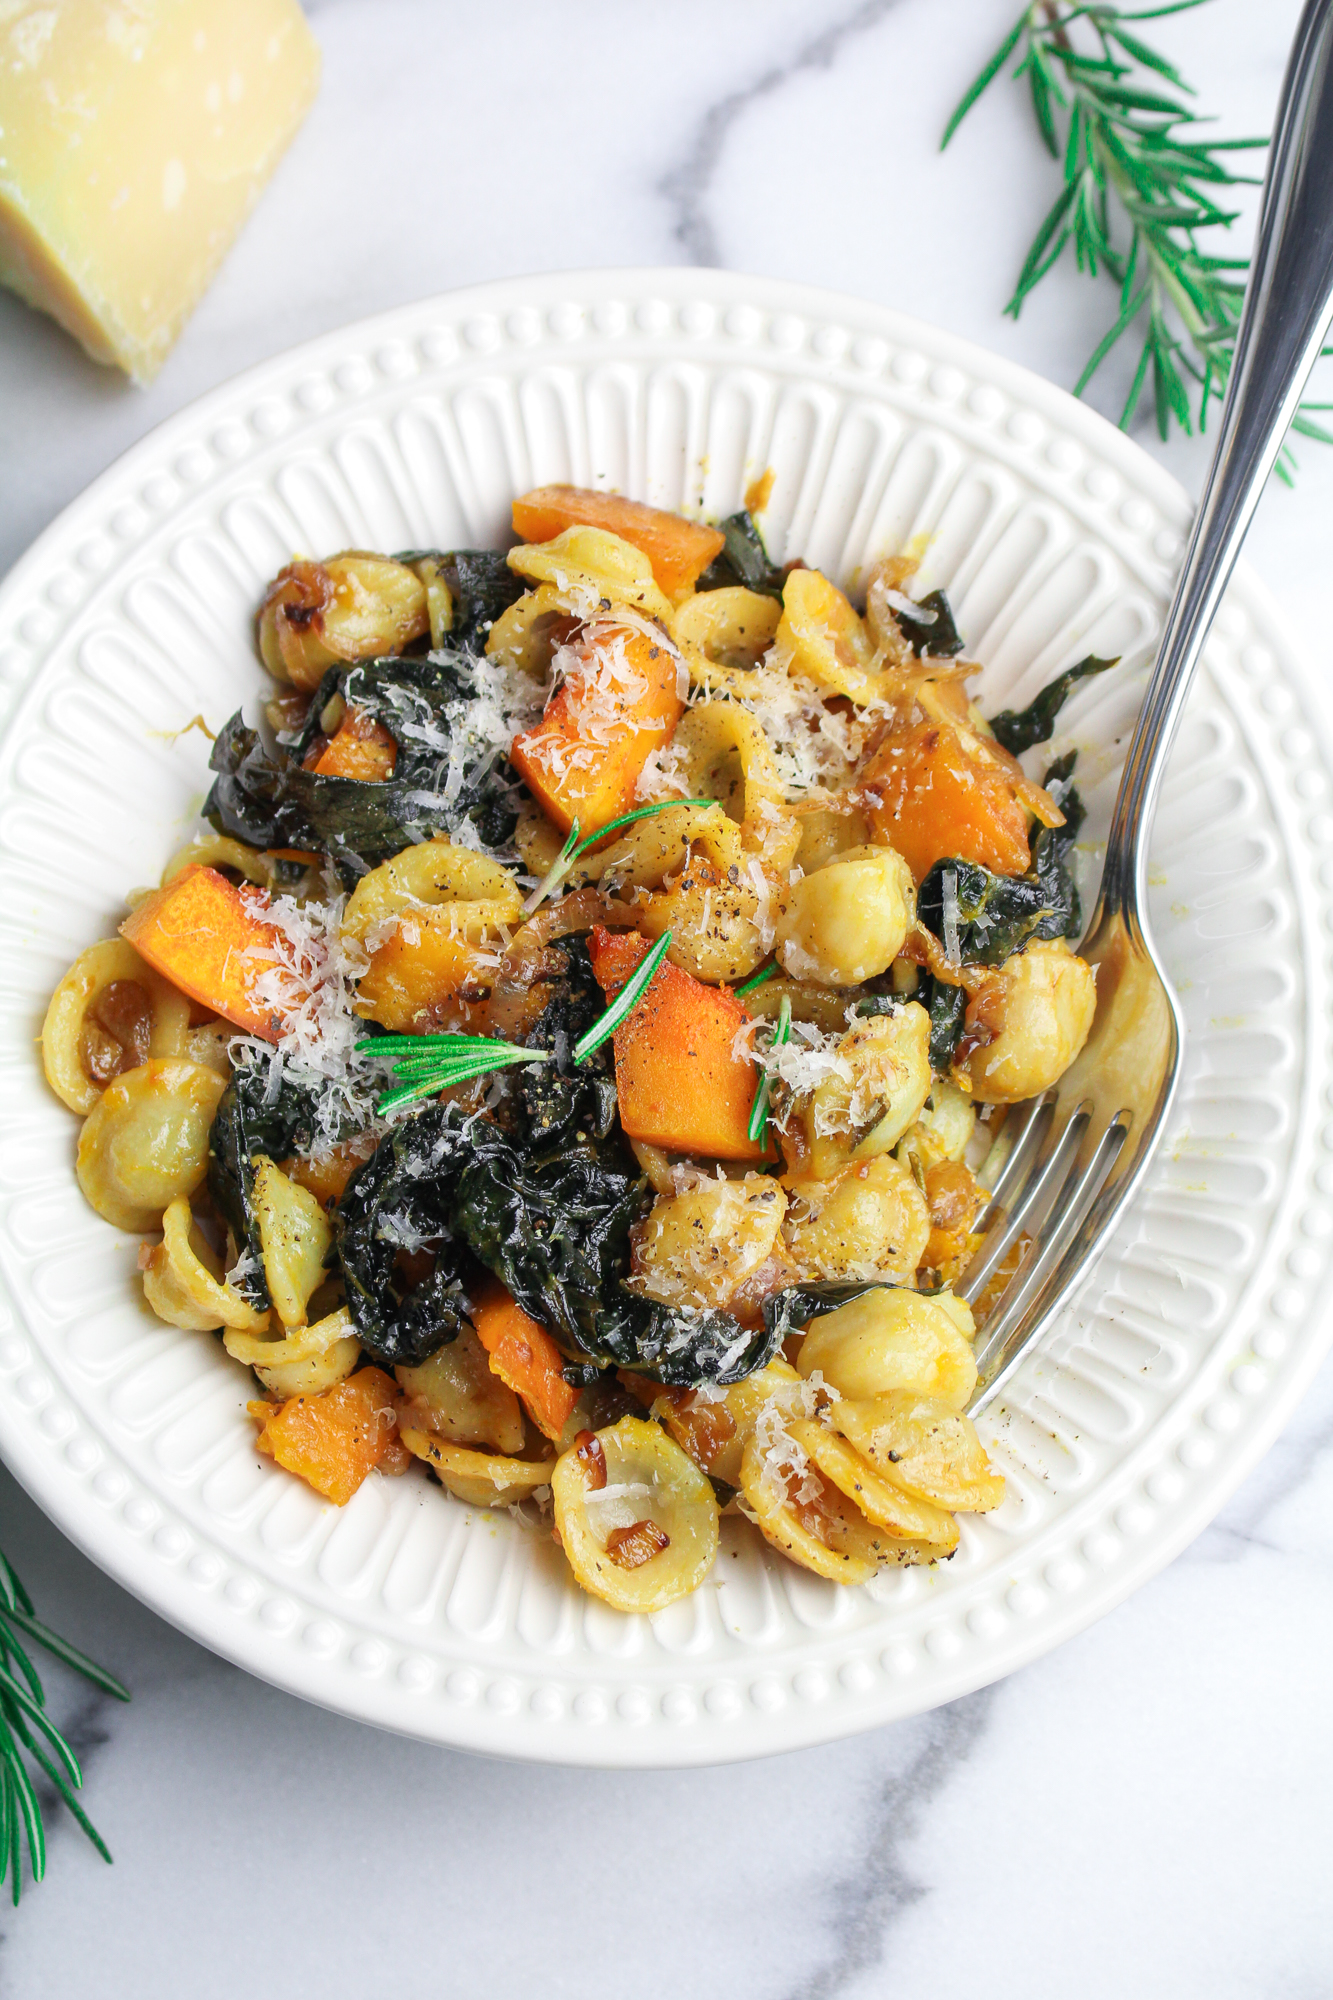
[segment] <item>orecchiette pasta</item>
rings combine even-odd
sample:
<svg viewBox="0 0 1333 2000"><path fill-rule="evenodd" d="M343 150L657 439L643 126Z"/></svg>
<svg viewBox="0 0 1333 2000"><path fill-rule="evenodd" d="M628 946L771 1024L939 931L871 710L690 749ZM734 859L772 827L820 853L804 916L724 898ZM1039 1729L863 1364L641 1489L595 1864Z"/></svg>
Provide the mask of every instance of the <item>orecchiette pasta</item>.
<svg viewBox="0 0 1333 2000"><path fill-rule="evenodd" d="M887 1276L909 1278L922 1258L931 1229L925 1199L910 1171L892 1157L883 1156L863 1162L852 1162L828 1180L786 1180L790 1204L784 1226L787 1245L794 1269L802 1276L829 1281L870 1279Z"/></svg>
<svg viewBox="0 0 1333 2000"><path fill-rule="evenodd" d="M976 1365L969 1339L972 1329L971 1314L965 1303L946 1294L933 1298L901 1288L872 1290L816 1320L808 1331L796 1365L807 1379L816 1372L845 1398L867 1400L901 1389L932 1398L958 1410L965 1406L976 1384Z"/></svg>
<svg viewBox="0 0 1333 2000"><path fill-rule="evenodd" d="M913 1496L889 1480L829 1425L808 1419L794 1419L786 1430L816 1469L842 1493L873 1526L883 1530L895 1540L935 1546L941 1555L949 1555L958 1544L959 1532L950 1512Z"/></svg>
<svg viewBox="0 0 1333 2000"><path fill-rule="evenodd" d="M932 1085L929 1052L930 1021L926 1011L913 1001L894 1012L855 1024L837 1044L838 1069L817 1086L809 1099L805 1119L808 1141L806 1166L814 1179L826 1179L852 1160L869 1159L892 1150L918 1118Z"/></svg>
<svg viewBox="0 0 1333 2000"><path fill-rule="evenodd" d="M273 1161L260 1154L252 1161L254 1172L252 1205L261 1243L265 1281L279 1320L288 1328L304 1324L308 1302L319 1285L332 1243L332 1232L323 1207L314 1195L284 1174Z"/></svg>
<svg viewBox="0 0 1333 2000"><path fill-rule="evenodd" d="M479 1507L509 1506L524 1501L552 1483L557 1461L553 1457L530 1461L451 1443L434 1433L405 1423L399 1431L407 1450L430 1465L446 1489L468 1504Z"/></svg>
<svg viewBox="0 0 1333 2000"><path fill-rule="evenodd" d="M580 591L586 595L585 610L607 596L613 605L626 606L669 625L673 607L654 581L652 567L647 557L622 538L596 527L568 528L547 543L519 547L509 552L509 568L533 584L554 584L561 593Z"/></svg>
<svg viewBox="0 0 1333 2000"><path fill-rule="evenodd" d="M774 598L740 587L726 587L696 594L675 611L674 633L685 657L693 685L714 693L742 697L759 695L762 687L755 670L775 639L783 607Z"/></svg>
<svg viewBox="0 0 1333 2000"><path fill-rule="evenodd" d="M305 691L316 688L329 665L395 653L429 629L426 588L410 568L385 557L348 550L321 563L295 562L282 571L267 592L258 619L258 644L265 665L276 679L288 681Z"/></svg>
<svg viewBox="0 0 1333 2000"><path fill-rule="evenodd" d="M883 1563L895 1560L892 1537L869 1522L855 1503L806 1459L791 1439L786 1450L775 1454L772 1443L756 1431L747 1441L742 1458L741 1489L748 1511L766 1540L801 1566L842 1585L868 1583Z"/></svg>
<svg viewBox="0 0 1333 2000"><path fill-rule="evenodd" d="M364 876L350 896L342 923L343 937L362 946L370 959L358 985L357 1011L392 1030L422 1032L469 1017L468 1009L486 997L494 978L504 935L522 919L522 901L512 877L502 866L472 850L438 840L409 848Z"/></svg>
<svg viewBox="0 0 1333 2000"><path fill-rule="evenodd" d="M521 1451L525 1436L524 1416L517 1395L491 1370L486 1353L472 1329L467 1328L418 1366L399 1366L394 1373L408 1400L401 1420L454 1443L476 1448L486 1447L505 1457Z"/></svg>
<svg viewBox="0 0 1333 2000"><path fill-rule="evenodd" d="M167 1205L162 1217L163 1241L149 1251L142 1267L145 1298L156 1315L168 1323L187 1330L210 1331L224 1326L250 1332L266 1331L270 1315L256 1311L223 1277L222 1260L212 1250L193 1216L188 1196L179 1195Z"/></svg>
<svg viewBox="0 0 1333 2000"><path fill-rule="evenodd" d="M227 1330L222 1338L229 1354L252 1367L268 1391L282 1398L317 1395L350 1376L360 1359L360 1347L348 1310L344 1307L309 1325L297 1325L280 1338L265 1339L241 1330Z"/></svg>
<svg viewBox="0 0 1333 2000"><path fill-rule="evenodd" d="M842 1399L831 1407L829 1420L835 1429L892 1483L923 1500L953 1512L982 1511L998 1506L1004 1498L1004 1481L991 1468L972 1421L950 1403L905 1389L885 1391L870 1401Z"/></svg>
<svg viewBox="0 0 1333 2000"><path fill-rule="evenodd" d="M772 1273L787 1204L786 1192L769 1176L751 1175L741 1181L709 1179L686 1191L659 1199L637 1231L634 1270L640 1288L652 1296L690 1309L723 1308L749 1316L746 1295Z"/></svg>
<svg viewBox="0 0 1333 2000"><path fill-rule="evenodd" d="M654 1612L689 1594L712 1566L718 1543L718 1506L710 1483L681 1449L654 1422L626 1417L560 1454L551 1479L556 1525L567 1559L583 1587L621 1611Z"/></svg>
<svg viewBox="0 0 1333 2000"><path fill-rule="evenodd" d="M776 912L777 955L785 970L795 978L848 988L884 973L902 948L915 912L914 884L908 866L891 847L869 846L846 851L813 874L802 877L784 895Z"/></svg>
<svg viewBox="0 0 1333 2000"><path fill-rule="evenodd" d="M971 1002L965 1022L967 1053L960 1069L978 1102L1015 1103L1044 1091L1064 1073L1086 1043L1096 1009L1096 988L1092 969L1061 940L1037 941L1013 956Z"/></svg>
<svg viewBox="0 0 1333 2000"><path fill-rule="evenodd" d="M179 1196L191 1196L202 1184L207 1168L210 1127L225 1085L213 1069L180 1059L152 1059L109 1083L83 1125L77 1149L77 1175L85 1197L101 1217L123 1229L138 1232L156 1229L167 1206Z"/></svg>
<svg viewBox="0 0 1333 2000"><path fill-rule="evenodd" d="M55 990L47 1009L42 1032L43 1064L49 1085L70 1109L84 1116L93 1111L109 1081L151 1057L183 1056L187 1051L190 1005L186 997L150 968L129 943L117 938L92 945L80 955Z"/></svg>

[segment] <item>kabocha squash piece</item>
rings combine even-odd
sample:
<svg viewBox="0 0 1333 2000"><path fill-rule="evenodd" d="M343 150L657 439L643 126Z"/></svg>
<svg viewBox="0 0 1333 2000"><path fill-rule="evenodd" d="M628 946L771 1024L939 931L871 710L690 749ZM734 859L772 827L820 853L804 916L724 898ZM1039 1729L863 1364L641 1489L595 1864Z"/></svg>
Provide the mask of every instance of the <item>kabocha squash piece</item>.
<svg viewBox="0 0 1333 2000"><path fill-rule="evenodd" d="M244 1030L270 1041L277 1041L281 1019L270 1000L260 1000L253 989L274 967L272 954L278 931L264 920L268 897L248 884L238 888L210 866L189 867L165 887L147 895L120 926L121 933L147 963L185 994Z"/></svg>
<svg viewBox="0 0 1333 2000"><path fill-rule="evenodd" d="M706 986L668 962L661 966L638 1007L614 1034L615 1065L620 1119L627 1136L662 1147L718 1159L756 1162L766 1157L764 1147L749 1138L748 1127L757 1077L754 1065L734 1053L735 1036L749 1018L748 1009L728 991ZM627 980L650 947L635 933L612 933L599 926L590 933L589 950L594 973L609 1000Z"/></svg>
<svg viewBox="0 0 1333 2000"><path fill-rule="evenodd" d="M598 827L634 808L638 780L649 755L666 743L685 709L677 687L677 659L664 637L660 643L644 631L609 621L598 625L575 642L580 658L549 703L539 725L515 739L510 759L550 819L567 833L576 817L584 831Z"/></svg>
<svg viewBox="0 0 1333 2000"><path fill-rule="evenodd" d="M409 920L408 924L375 947L370 968L358 985L354 1012L396 1033L477 1032L482 1031L486 1004L494 976L495 954L460 937L453 937L433 923Z"/></svg>
<svg viewBox="0 0 1333 2000"><path fill-rule="evenodd" d="M255 1402L248 1407L260 1424L257 1446L338 1506L345 1505L397 1441L395 1410L398 1392L392 1378L375 1367L365 1368L318 1395L297 1395L277 1406Z"/></svg>
<svg viewBox="0 0 1333 2000"><path fill-rule="evenodd" d="M363 710L351 705L346 711L336 731L305 767L318 775L347 778L367 782L383 781L393 775L397 759L397 746L392 734Z"/></svg>
<svg viewBox="0 0 1333 2000"><path fill-rule="evenodd" d="M649 558L657 585L673 600L687 593L707 566L721 553L726 540L721 530L612 494L562 484L533 489L513 502L512 516L515 533L528 542L547 542L571 526L584 525L605 529L630 543Z"/></svg>
<svg viewBox="0 0 1333 2000"><path fill-rule="evenodd" d="M865 796L875 837L891 844L906 859L918 885L937 861L956 858L975 862L999 874L1021 874L1030 861L1026 810L1015 793L1015 782L1000 762L985 761L968 751L957 731L947 725L928 721L889 735L865 772Z"/></svg>
<svg viewBox="0 0 1333 2000"><path fill-rule="evenodd" d="M516 1392L541 1432L553 1439L560 1436L578 1400L578 1391L563 1379L564 1356L549 1333L519 1306L502 1285L487 1286L476 1298L471 1317L477 1336L490 1358L491 1367L503 1383Z"/></svg>

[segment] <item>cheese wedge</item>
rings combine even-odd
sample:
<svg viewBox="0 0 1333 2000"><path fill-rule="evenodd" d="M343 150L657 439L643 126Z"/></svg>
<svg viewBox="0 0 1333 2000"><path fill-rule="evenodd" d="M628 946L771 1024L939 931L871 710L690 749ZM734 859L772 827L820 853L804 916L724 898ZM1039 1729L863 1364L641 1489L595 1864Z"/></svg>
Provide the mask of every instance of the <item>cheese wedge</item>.
<svg viewBox="0 0 1333 2000"><path fill-rule="evenodd" d="M117 364L140 383L155 374L315 97L320 52L294 0L12 0L0 8L0 281L58 320L100 362Z"/></svg>

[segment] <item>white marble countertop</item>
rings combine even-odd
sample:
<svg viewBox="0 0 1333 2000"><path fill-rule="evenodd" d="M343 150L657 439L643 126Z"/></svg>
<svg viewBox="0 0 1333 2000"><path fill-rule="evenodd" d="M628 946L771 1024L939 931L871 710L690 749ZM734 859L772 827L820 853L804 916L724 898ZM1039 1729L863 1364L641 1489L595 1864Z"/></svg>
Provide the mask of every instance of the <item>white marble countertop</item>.
<svg viewBox="0 0 1333 2000"><path fill-rule="evenodd" d="M77 1555L0 1471L0 1538L52 1622L114 1666L135 1691L125 1710L56 1677L56 1705L87 1764L87 1804L117 1854L111 1871L54 1815L48 1881L0 1920L0 1983L11 1998L230 2000L239 1989L338 2000L428 1990L498 2000L632 1988L639 1997L853 2000L895 1992L1015 2000L1069 1988L1092 2000L1138 1991L1235 2000L1331 1990L1326 1804L1333 1786L1326 1666L1333 1644L1333 1365L1327 1366L1283 1440L1185 1556L1098 1626L1009 1680L925 1717L831 1747L717 1772L618 1775L494 1764L422 1748L323 1713L248 1678L160 1622ZM697 261L809 280L889 302L966 334L1069 386L1106 321L1108 295L1065 269L1011 322L1000 311L1052 182L1017 89L998 86L943 159L935 144L951 103L1011 22L1015 0L692 0L441 6L430 0L319 0L309 8L326 57L323 90L310 121L158 382L144 393L86 362L57 329L0 294L0 567L117 453L194 395L294 341L414 296L524 270ZM1157 27L1232 135L1267 128L1298 0L1222 0ZM1270 491L1251 537L1250 558L1284 600L1318 667L1333 607L1333 452L1306 446L1297 492ZM1204 456L1196 444L1161 448L1145 426L1140 440L1193 486Z"/></svg>

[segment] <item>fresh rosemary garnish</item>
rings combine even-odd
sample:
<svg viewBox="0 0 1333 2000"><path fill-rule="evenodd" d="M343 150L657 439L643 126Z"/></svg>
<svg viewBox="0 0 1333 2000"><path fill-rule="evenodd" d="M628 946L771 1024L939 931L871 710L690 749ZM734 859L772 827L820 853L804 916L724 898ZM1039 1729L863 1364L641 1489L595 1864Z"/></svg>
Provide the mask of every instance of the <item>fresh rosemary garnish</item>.
<svg viewBox="0 0 1333 2000"><path fill-rule="evenodd" d="M672 931L664 931L603 1014L574 1046L573 1057L576 1065L581 1064L605 1042L636 1008L646 993L671 944Z"/></svg>
<svg viewBox="0 0 1333 2000"><path fill-rule="evenodd" d="M416 1100L433 1097L450 1087L516 1064L550 1062L551 1051L523 1048L507 1041L455 1033L431 1035L384 1035L358 1043L358 1054L390 1060L393 1074L400 1079L399 1087L382 1095L378 1103L381 1116Z"/></svg>
<svg viewBox="0 0 1333 2000"><path fill-rule="evenodd" d="M733 989L735 997L742 998L762 985L778 973L781 969L775 960L753 974L745 981Z"/></svg>
<svg viewBox="0 0 1333 2000"><path fill-rule="evenodd" d="M758 1144L763 1141L768 1118L771 1087L771 1073L765 1068L762 1072L754 1094L748 1126L748 1138ZM782 999L777 1023L769 1049L770 1055L784 1046L790 1035L792 1013L790 997L785 994Z"/></svg>
<svg viewBox="0 0 1333 2000"><path fill-rule="evenodd" d="M550 1050L526 1048L503 1040L455 1033L429 1035L380 1035L357 1043L358 1054L388 1061L400 1084L380 1097L378 1106L381 1116L412 1102L439 1095L444 1090L513 1065L553 1061ZM577 1067L597 1050L638 1006L668 950L673 936L669 929L662 934L613 1001L574 1046L572 1060Z"/></svg>
<svg viewBox="0 0 1333 2000"><path fill-rule="evenodd" d="M525 915L531 915L566 879L580 856L626 825L658 814L675 806L712 806L719 802L710 798L674 798L650 804L615 818L585 837L580 838L580 821L575 817L565 842L556 860L523 905Z"/></svg>
<svg viewBox="0 0 1333 2000"><path fill-rule="evenodd" d="M25 1751L49 1780L103 1860L112 1861L110 1852L74 1796L84 1779L75 1753L47 1716L42 1682L18 1636L21 1632L111 1697L127 1702L131 1696L118 1680L36 1619L31 1599L8 1561L0 1554L0 1882L9 1876L13 1903L19 1904L22 1886L22 1846L25 1841L32 1880L43 1879L46 1854L41 1805L22 1755ZM45 1738L54 1758L40 1745L39 1736Z"/></svg>
<svg viewBox="0 0 1333 2000"><path fill-rule="evenodd" d="M1068 4L1068 0L1029 0L1007 37L958 104L946 128L942 146L1017 50L1015 77L1027 77L1038 130L1049 153L1063 164L1063 187L1034 238L1005 312L1017 318L1026 299L1071 242L1078 268L1093 277L1104 271L1121 289L1118 315L1091 355L1074 391L1081 395L1117 343L1134 327L1142 330L1142 346L1119 423L1128 429L1142 401L1150 373L1158 433L1166 440L1173 420L1188 434L1206 427L1209 402L1227 388L1249 260L1210 255L1198 244L1196 231L1231 224L1239 211L1218 206L1219 191L1255 182L1231 168L1227 155L1267 145L1264 139L1216 140L1192 136L1206 120L1177 93L1194 94L1173 64L1134 33L1130 25L1190 10L1205 0L1178 0L1129 12L1114 4ZM1305 402L1291 427L1301 434L1333 443L1333 435L1309 413L1331 405ZM1285 448L1278 470L1288 481L1293 460Z"/></svg>

